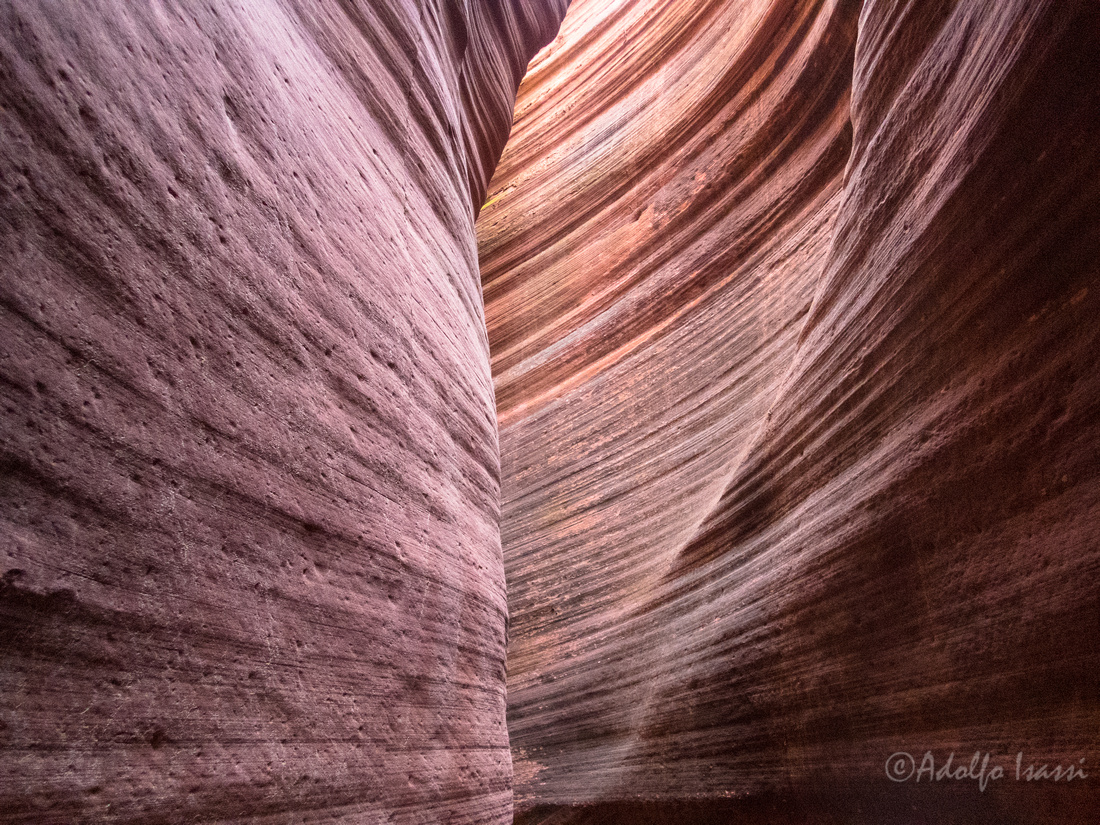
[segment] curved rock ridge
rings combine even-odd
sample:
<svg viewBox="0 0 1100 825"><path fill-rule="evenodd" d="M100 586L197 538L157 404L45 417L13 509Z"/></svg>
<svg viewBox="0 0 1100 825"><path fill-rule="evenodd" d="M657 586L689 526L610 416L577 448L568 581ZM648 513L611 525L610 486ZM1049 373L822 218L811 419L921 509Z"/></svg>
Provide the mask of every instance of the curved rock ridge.
<svg viewBox="0 0 1100 825"><path fill-rule="evenodd" d="M894 751L969 759L977 749L1013 771L1017 752L1041 762L1098 765L1100 574L1100 330L1100 144L1100 12L1092 2L734 2L574 2L555 41L534 60L517 98L516 121L477 227L501 433L502 533L511 615L507 689L518 808L523 822L726 822L734 814L767 822L919 821L931 810L937 822L1086 821L1100 803L1095 781L1043 786L1008 779L984 790L890 782L883 767Z"/></svg>
<svg viewBox="0 0 1100 825"><path fill-rule="evenodd" d="M512 813L504 679L506 600L499 540L499 470L494 404L472 218L507 132L516 86L528 58L554 34L565 0L309 0L204 3L0 2L0 433L0 822L510 822Z"/></svg>
<svg viewBox="0 0 1100 825"><path fill-rule="evenodd" d="M516 91L526 72L529 59L556 34L570 0L465 0L436 0L442 15L456 17L462 4L466 6L468 21L463 30L472 33L461 59L462 68L459 100L462 105L462 130L467 152L467 176L475 219L485 198L486 190L511 129ZM459 17L456 28L463 23Z"/></svg>

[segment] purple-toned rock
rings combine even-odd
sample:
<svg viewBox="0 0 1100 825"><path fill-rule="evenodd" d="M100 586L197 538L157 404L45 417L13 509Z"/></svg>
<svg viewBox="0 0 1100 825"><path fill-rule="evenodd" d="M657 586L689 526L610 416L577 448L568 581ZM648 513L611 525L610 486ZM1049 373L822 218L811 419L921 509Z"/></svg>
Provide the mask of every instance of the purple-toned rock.
<svg viewBox="0 0 1100 825"><path fill-rule="evenodd" d="M9 0L0 4L0 805L0 822L332 822L504 823L511 820L511 768L504 712L505 587L500 555L497 435L472 217L508 130L515 89L528 57L554 34L564 2L341 0L233 3Z"/></svg>

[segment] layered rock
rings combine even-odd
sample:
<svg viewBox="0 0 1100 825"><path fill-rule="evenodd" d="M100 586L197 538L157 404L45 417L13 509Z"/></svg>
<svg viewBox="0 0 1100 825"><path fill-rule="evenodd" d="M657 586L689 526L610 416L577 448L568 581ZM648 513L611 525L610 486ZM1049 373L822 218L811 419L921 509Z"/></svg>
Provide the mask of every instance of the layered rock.
<svg viewBox="0 0 1100 825"><path fill-rule="evenodd" d="M3 386L0 524L0 822L510 822L511 769L504 718L505 593L498 532L499 472L493 398L472 219L509 127L514 92L529 56L552 36L565 9L562 0L187 3L15 1L0 3L0 380Z"/></svg>
<svg viewBox="0 0 1100 825"><path fill-rule="evenodd" d="M713 0L694 3L574 1L557 40L534 60L517 102L515 127L478 222L479 244L501 433L503 542L512 616L507 685L518 805L528 822L724 822L734 814L774 821L1085 821L1098 804L1095 781L1026 784L1011 777L990 787L890 782L884 763L897 750L968 761L978 749L1008 770L1021 750L1029 761L1095 766L1100 664L1100 394L1097 272L1100 260L1100 112L1100 16L1094 3L962 0L930 3Z"/></svg>

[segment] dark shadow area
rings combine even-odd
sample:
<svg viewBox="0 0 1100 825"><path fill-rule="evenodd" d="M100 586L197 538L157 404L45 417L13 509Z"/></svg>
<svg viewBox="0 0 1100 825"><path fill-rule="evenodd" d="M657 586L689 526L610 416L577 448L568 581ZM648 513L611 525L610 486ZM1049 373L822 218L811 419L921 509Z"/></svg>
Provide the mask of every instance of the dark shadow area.
<svg viewBox="0 0 1100 825"><path fill-rule="evenodd" d="M1096 822L1096 812L1100 810L1100 786L1091 775L1074 785L1063 782L1018 782L1010 776L980 792L977 781L945 781L918 785L883 785L849 793L825 792L795 795L771 795L742 799L612 802L589 805L542 805L516 812L514 825L945 825L1036 825L1043 822L1076 825Z"/></svg>

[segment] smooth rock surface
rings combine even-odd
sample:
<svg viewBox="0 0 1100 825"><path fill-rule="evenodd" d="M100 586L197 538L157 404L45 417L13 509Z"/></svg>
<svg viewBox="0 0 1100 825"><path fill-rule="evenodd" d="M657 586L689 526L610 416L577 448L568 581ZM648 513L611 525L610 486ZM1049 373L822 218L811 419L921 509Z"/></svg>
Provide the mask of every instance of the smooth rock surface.
<svg viewBox="0 0 1100 825"><path fill-rule="evenodd" d="M6 0L0 12L0 823L329 822L502 823L512 821L511 769L504 712L505 593L498 532L499 472L493 395L472 222L510 124L514 93L528 59L557 30L565 0L324 0L234 3Z"/></svg>
<svg viewBox="0 0 1100 825"><path fill-rule="evenodd" d="M575 0L556 40L533 61L517 102L515 127L477 223L501 435L503 544L512 612L507 685L519 822L589 822L1086 822L1100 806L1100 338L1100 7L1089 0L925 2ZM1096 775L1073 784L1002 779L980 793L976 783L891 783L884 763L897 750L966 762L979 750L1008 770L1016 760L1083 765Z"/></svg>

